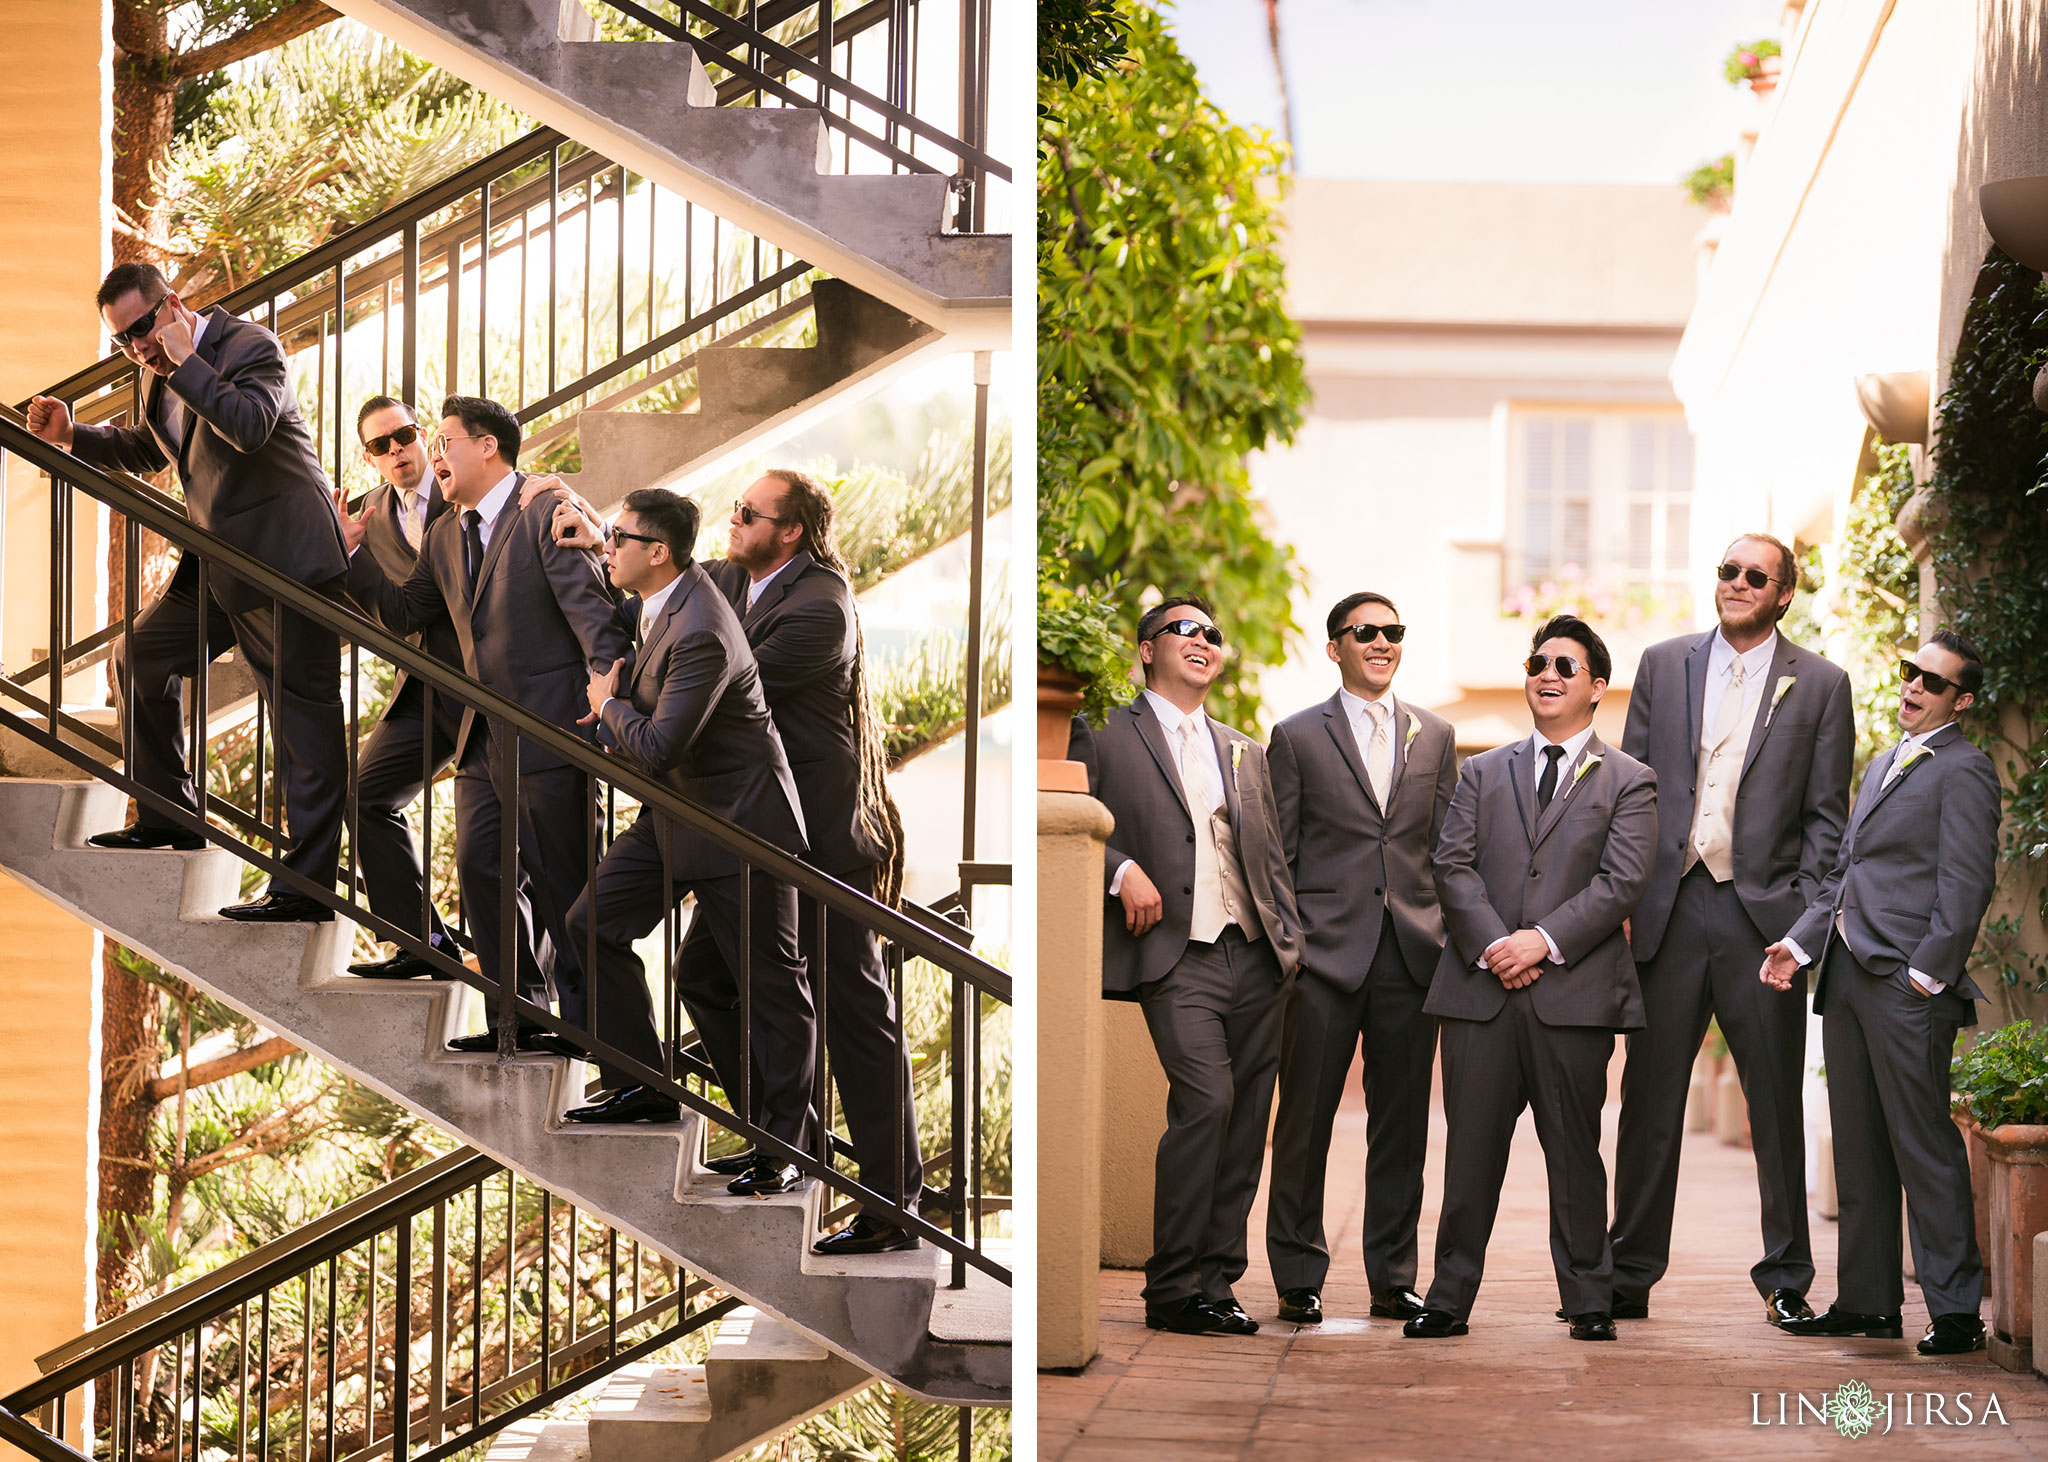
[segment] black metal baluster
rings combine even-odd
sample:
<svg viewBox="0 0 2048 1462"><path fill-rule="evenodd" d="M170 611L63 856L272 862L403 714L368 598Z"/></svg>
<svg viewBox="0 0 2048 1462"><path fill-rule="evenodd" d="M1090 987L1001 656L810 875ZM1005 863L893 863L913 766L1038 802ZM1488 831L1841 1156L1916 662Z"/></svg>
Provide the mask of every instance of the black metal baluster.
<svg viewBox="0 0 2048 1462"><path fill-rule="evenodd" d="M542 1226L540 1290L541 1342L539 1389L545 1390L549 1383L552 1370L553 1331L552 1270L553 1193L542 1189Z"/></svg>
<svg viewBox="0 0 2048 1462"><path fill-rule="evenodd" d="M356 906L358 895L360 818L359 813L359 763L358 740L360 709L360 643L351 639L349 647L349 711L346 741L346 790L345 808L349 839L349 855L345 887L348 891L348 903ZM431 735L424 739L431 745Z"/></svg>
<svg viewBox="0 0 2048 1462"><path fill-rule="evenodd" d="M433 834L433 810L436 739L435 691L432 682L422 676L422 841L422 867L420 921L421 938L431 944L434 925L432 894L435 874ZM450 948L441 952L459 961L460 950Z"/></svg>
<svg viewBox="0 0 2048 1462"><path fill-rule="evenodd" d="M367 1241L368 1259L366 1346L364 1369L364 1433L366 1441L374 1443L376 1439L375 1420L375 1399L378 1344L378 1286L381 1270L380 1235L374 1235Z"/></svg>
<svg viewBox="0 0 2048 1462"><path fill-rule="evenodd" d="M831 1093L828 1081L828 1027L827 928L830 911L823 899L813 899L816 925L811 967L807 972L814 1005L814 1062L812 1098L817 1122L815 1145L816 1154L827 1176L834 1172ZM828 1208L833 1196L829 1190L822 1196Z"/></svg>
<svg viewBox="0 0 2048 1462"><path fill-rule="evenodd" d="M628 192L626 169L622 163L616 170L618 179L618 192L616 226L616 332L614 354L615 359L626 354L626 208Z"/></svg>
<svg viewBox="0 0 2048 1462"><path fill-rule="evenodd" d="M742 1030L742 1044L736 1060L739 1068L740 1091L735 1102L733 1093L726 1093L734 1115L744 1123L751 1123L754 1119L751 1102L753 1051L752 1028L751 976L754 924L752 916L753 868L751 861L743 857L740 890L739 938L740 966L737 972ZM763 1156L774 1155L779 1164L782 1158L766 1147L760 1147Z"/></svg>
<svg viewBox="0 0 2048 1462"><path fill-rule="evenodd" d="M963 1011L967 1001L968 984L964 977L956 974L952 979L953 995L949 1051L952 1098L950 1180L952 1199L951 1227L955 1238L965 1242L966 1234L967 1123L966 1119L967 1035ZM965 1286L965 1260L957 1252L950 1259L951 1271L949 1287L959 1289Z"/></svg>
<svg viewBox="0 0 2048 1462"><path fill-rule="evenodd" d="M336 1395L337 1287L337 1259L331 1256L327 1263L327 1289L325 1313L325 1358L326 1362L325 1413L326 1462L335 1462L336 1453L335 1418Z"/></svg>
<svg viewBox="0 0 2048 1462"><path fill-rule="evenodd" d="M478 298L479 396L490 398L489 368L490 354L488 339L488 272L491 249L491 181L485 180L480 188L480 216Z"/></svg>
<svg viewBox="0 0 2048 1462"><path fill-rule="evenodd" d="M498 762L501 869L498 967L493 976L498 982L497 1030L499 1065L510 1065L516 1057L516 991L520 951L517 895L518 885L518 783L519 739L516 731L505 723L502 738L504 750Z"/></svg>
<svg viewBox="0 0 2048 1462"><path fill-rule="evenodd" d="M410 218L405 222L402 233L403 336L401 346L401 395L408 408L418 413L418 303L420 287L420 219Z"/></svg>
<svg viewBox="0 0 2048 1462"><path fill-rule="evenodd" d="M258 1457L268 1462L269 1455L270 1423L269 1385L272 1368L272 1341L271 1290L267 1288L262 1292L260 1303L259 1394L258 1421Z"/></svg>
<svg viewBox="0 0 2048 1462"><path fill-rule="evenodd" d="M444 1434L443 1414L447 1404L447 1327L449 1316L448 1289L447 1198L436 1203L433 1215L429 1310L430 1346L428 1361L428 1446L439 1446Z"/></svg>
<svg viewBox="0 0 2048 1462"><path fill-rule="evenodd" d="M247 1450L248 1354L248 1308L245 1300L238 1307L237 1334L238 1372L236 1404L237 1457L245 1457Z"/></svg>
<svg viewBox="0 0 2048 1462"><path fill-rule="evenodd" d="M335 410L334 421L334 480L337 488L343 484L345 456L344 436L347 414L345 404L346 388L343 356L346 324L345 262L337 260L334 269L335 370L334 381Z"/></svg>
<svg viewBox="0 0 2048 1462"><path fill-rule="evenodd" d="M549 149L548 196L549 218L548 272L549 284L547 318L548 322L547 337L548 363L547 388L550 395L558 389L557 304L559 289L559 208L560 180L560 143Z"/></svg>
<svg viewBox="0 0 2048 1462"><path fill-rule="evenodd" d="M394 1325L391 1441L393 1462L408 1462L410 1443L411 1342L412 1218L408 1216L399 1220L396 1231L393 1320Z"/></svg>
<svg viewBox="0 0 2048 1462"><path fill-rule="evenodd" d="M206 560L200 557L195 572L195 589L197 605L197 656L192 684L193 698L193 735L190 768L196 786L200 821L205 824L208 805L208 757L207 722L210 664L207 633L210 616L209 575ZM258 735L259 789L261 784L262 740Z"/></svg>

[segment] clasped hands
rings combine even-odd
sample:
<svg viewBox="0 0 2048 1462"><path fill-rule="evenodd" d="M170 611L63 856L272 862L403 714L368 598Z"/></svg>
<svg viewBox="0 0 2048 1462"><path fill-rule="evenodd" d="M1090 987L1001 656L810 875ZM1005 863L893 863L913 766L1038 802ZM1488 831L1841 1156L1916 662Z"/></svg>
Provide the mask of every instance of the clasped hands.
<svg viewBox="0 0 2048 1462"><path fill-rule="evenodd" d="M1548 945L1542 933L1533 928L1525 928L1495 941L1482 954L1482 963L1510 990L1522 988L1534 982L1540 976L1542 963L1551 957Z"/></svg>

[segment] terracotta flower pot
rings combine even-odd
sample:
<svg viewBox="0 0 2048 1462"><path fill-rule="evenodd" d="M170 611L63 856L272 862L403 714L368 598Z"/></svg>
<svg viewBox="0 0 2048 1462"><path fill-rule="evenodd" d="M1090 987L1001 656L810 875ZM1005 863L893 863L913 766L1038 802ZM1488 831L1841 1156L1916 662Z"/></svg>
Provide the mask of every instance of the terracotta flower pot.
<svg viewBox="0 0 2048 1462"><path fill-rule="evenodd" d="M1041 663L1038 667L1037 684L1037 756L1039 760L1066 761L1073 716L1079 712L1083 701L1082 678L1071 671Z"/></svg>
<svg viewBox="0 0 2048 1462"><path fill-rule="evenodd" d="M2032 1337L2033 1239L2036 1234L2048 1230L2048 1125L2014 1125L1980 1130L1988 1159L1990 1244L1993 1302L1991 1358L2005 1368L2024 1371L2030 1368Z"/></svg>

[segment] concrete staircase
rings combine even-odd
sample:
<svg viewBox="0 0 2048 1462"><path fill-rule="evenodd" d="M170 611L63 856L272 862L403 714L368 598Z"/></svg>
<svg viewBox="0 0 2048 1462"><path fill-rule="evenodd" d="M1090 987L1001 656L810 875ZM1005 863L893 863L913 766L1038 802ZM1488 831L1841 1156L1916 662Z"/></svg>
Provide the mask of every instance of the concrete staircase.
<svg viewBox="0 0 2048 1462"><path fill-rule="evenodd" d="M607 513L633 489L674 485L682 478L704 479L753 454L760 445L799 432L813 420L845 408L853 393L871 391L949 343L929 326L840 280L818 279L811 285L817 344L810 347L707 346L697 353L698 411L585 410L575 418L583 465L580 472L560 474L583 496Z"/></svg>
<svg viewBox="0 0 2048 1462"><path fill-rule="evenodd" d="M847 1359L925 1399L956 1404L1008 1404L1010 1393L1010 1293L972 1269L965 1291L947 1291L937 1249L828 1261L810 1254L823 1195L815 1182L780 1198L736 1199L701 1165L705 1121L691 1113L672 1126L568 1127L559 1117L586 1089L581 1064L535 1055L501 1066L494 1055L460 1056L444 1050L446 1038L484 1024L470 988L450 984L365 981L342 973L353 934L349 924L243 925L214 912L237 896L242 863L224 850L115 852L89 848L85 836L123 822L125 796L106 783L0 778L0 868L95 926L391 1098Z"/></svg>
<svg viewBox="0 0 2048 1462"><path fill-rule="evenodd" d="M578 0L335 0L332 6L432 62L734 223L955 337L954 349L1008 348L1012 242L1006 236L951 236L942 231L949 196L947 179L936 174L834 175L825 170L829 131L814 108L722 106L694 48L677 42L595 42L591 14Z"/></svg>
<svg viewBox="0 0 2048 1462"><path fill-rule="evenodd" d="M684 1367L628 1366L613 1374L586 1421L527 1421L508 1428L491 1446L486 1462L719 1462L758 1446L873 1381L870 1375L766 1317L745 1308L719 1322L705 1364Z"/></svg>

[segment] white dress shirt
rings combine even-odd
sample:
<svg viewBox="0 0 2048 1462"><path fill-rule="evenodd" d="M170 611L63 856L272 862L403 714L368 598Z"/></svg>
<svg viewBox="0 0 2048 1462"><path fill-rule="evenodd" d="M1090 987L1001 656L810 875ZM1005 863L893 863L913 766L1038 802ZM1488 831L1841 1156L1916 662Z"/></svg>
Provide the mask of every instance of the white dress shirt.
<svg viewBox="0 0 2048 1462"><path fill-rule="evenodd" d="M793 555L792 558L773 571L759 579L751 581L748 590L746 608L749 612L764 591L794 560Z"/></svg>
<svg viewBox="0 0 2048 1462"><path fill-rule="evenodd" d="M1889 784L1912 748L1924 746L1931 737L1950 725L1952 721L1922 732L1907 736L1902 739L1889 766L1885 784ZM1938 994L1947 988L1947 982L1936 980L1909 965L1908 973L1913 982L1930 996ZM1781 941L1800 967L1813 963L1803 948L1789 936Z"/></svg>
<svg viewBox="0 0 2048 1462"><path fill-rule="evenodd" d="M1191 722L1198 736L1213 748L1213 738L1209 737L1206 715L1201 708L1185 713L1166 699L1148 688L1141 694L1160 723L1168 745L1178 764L1183 722ZM1197 758L1194 764L1207 785L1208 809L1211 813L1225 802L1225 793L1220 762L1212 757ZM1119 896L1124 874L1135 860L1127 859L1116 870L1109 887L1110 897Z"/></svg>
<svg viewBox="0 0 2048 1462"><path fill-rule="evenodd" d="M1544 762L1543 748L1550 745L1562 745L1564 754L1558 759L1558 782L1553 794L1553 803L1569 796L1576 785L1575 771L1593 734L1591 723L1586 727L1562 743L1552 743L1539 731L1533 733L1530 742L1533 757L1532 776L1540 783ZM1562 965L1564 961L1560 951L1547 931L1539 924L1533 926L1543 939L1552 963ZM1490 968L1488 960L1493 951L1507 941L1505 936L1490 945L1477 962L1480 968Z"/></svg>
<svg viewBox="0 0 2048 1462"><path fill-rule="evenodd" d="M1767 685L1769 668L1778 647L1778 635L1774 629L1756 648L1738 654L1718 627L1711 642L1701 712L1700 740L1703 744L1712 738L1721 698L1726 689L1732 664L1739 658L1744 670L1743 698L1739 724L1746 726L1753 725L1757 707Z"/></svg>
<svg viewBox="0 0 2048 1462"><path fill-rule="evenodd" d="M657 623L681 576L679 574L662 588L643 598L639 616L638 644L644 645L650 632ZM607 698L600 708L600 714L613 700L621 698L615 695Z"/></svg>
<svg viewBox="0 0 2048 1462"><path fill-rule="evenodd" d="M474 508L480 515L479 533L482 546L487 552L491 539L495 521L517 484L517 472L509 469L505 475L484 497Z"/></svg>
<svg viewBox="0 0 2048 1462"><path fill-rule="evenodd" d="M1367 768L1369 777L1372 764L1371 744L1375 729L1374 714L1384 724L1389 741L1389 779L1393 762L1396 702L1391 688L1379 697L1368 699L1360 697L1340 687L1339 695L1359 753L1361 764Z"/></svg>

